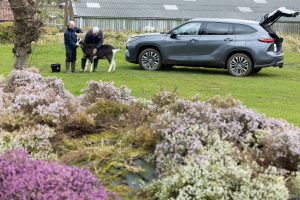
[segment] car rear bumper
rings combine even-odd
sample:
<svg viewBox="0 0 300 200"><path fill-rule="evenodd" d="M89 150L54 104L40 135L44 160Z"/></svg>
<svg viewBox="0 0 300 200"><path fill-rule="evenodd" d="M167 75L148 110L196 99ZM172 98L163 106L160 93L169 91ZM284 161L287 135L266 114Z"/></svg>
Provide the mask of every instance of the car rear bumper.
<svg viewBox="0 0 300 200"><path fill-rule="evenodd" d="M281 67L279 68L283 67L284 63L284 53L278 54L271 52L269 53L267 53L266 57L263 59L265 59L269 61L263 64L259 64L255 65L255 68L272 67L272 66L275 67ZM266 58L267 56L269 58Z"/></svg>
<svg viewBox="0 0 300 200"><path fill-rule="evenodd" d="M284 60L279 60L281 61L277 61L277 63L273 66L276 67L282 68L284 64Z"/></svg>

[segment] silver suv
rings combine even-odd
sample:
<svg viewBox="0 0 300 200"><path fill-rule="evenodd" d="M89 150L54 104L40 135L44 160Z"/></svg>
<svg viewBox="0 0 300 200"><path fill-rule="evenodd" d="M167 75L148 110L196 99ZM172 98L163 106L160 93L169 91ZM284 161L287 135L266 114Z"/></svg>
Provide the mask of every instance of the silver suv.
<svg viewBox="0 0 300 200"><path fill-rule="evenodd" d="M260 22L246 20L228 19L193 19L181 25L166 33L148 34L137 35L128 39L126 46L126 61L139 64L141 69L148 70L158 70L162 68L170 68L175 65L180 66L211 67L228 69L231 75L236 76L246 76L250 74L259 72L262 68L271 66L278 67L282 67L284 63L284 55L281 49L281 45L282 39L277 36L275 32L270 33L272 30L268 23L272 24L284 15L279 15L272 20L267 16Z"/></svg>

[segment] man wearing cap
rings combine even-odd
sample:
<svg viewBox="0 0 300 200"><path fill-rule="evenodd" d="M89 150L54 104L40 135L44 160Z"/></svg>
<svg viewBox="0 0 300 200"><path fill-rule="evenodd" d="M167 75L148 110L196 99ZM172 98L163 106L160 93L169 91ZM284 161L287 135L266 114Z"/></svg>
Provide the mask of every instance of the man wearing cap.
<svg viewBox="0 0 300 200"><path fill-rule="evenodd" d="M76 49L79 45L77 43L77 37L76 33L83 33L81 29L76 27L74 21L70 21L66 30L64 34L64 43L66 51L66 72L69 73L70 73L70 63L72 72L73 74L75 71L76 51Z"/></svg>
<svg viewBox="0 0 300 200"><path fill-rule="evenodd" d="M93 54L96 55L98 49L99 50L100 49L103 43L104 39L103 33L98 27L94 27L94 28L88 31L85 37L84 43L88 45L94 45ZM83 57L82 59L81 66L81 70L79 71L83 72L86 64L86 58ZM95 60L94 63L93 68L93 72L96 72L97 70L97 68L98 60Z"/></svg>

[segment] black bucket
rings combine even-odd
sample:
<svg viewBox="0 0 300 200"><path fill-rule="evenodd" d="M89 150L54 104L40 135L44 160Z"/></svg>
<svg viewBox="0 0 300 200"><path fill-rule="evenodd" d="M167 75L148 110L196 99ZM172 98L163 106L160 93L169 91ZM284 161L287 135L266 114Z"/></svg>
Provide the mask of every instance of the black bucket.
<svg viewBox="0 0 300 200"><path fill-rule="evenodd" d="M51 64L51 68L53 73L59 73L61 69L61 65L59 64Z"/></svg>

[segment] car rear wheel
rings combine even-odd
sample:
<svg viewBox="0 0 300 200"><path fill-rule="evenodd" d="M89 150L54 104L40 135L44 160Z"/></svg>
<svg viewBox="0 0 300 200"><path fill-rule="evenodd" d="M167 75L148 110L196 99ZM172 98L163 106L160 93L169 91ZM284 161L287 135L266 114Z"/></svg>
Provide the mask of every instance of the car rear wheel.
<svg viewBox="0 0 300 200"><path fill-rule="evenodd" d="M139 56L139 64L141 69L151 71L156 71L161 69L162 65L160 52L155 49L151 48L149 48L142 51Z"/></svg>
<svg viewBox="0 0 300 200"><path fill-rule="evenodd" d="M252 72L253 66L252 60L250 59L248 55L241 53L236 53L229 58L227 64L227 69L228 69L230 74L237 77L243 77L248 75Z"/></svg>
<svg viewBox="0 0 300 200"><path fill-rule="evenodd" d="M261 71L263 69L261 68L254 68L252 71L252 73L256 74L257 73Z"/></svg>

